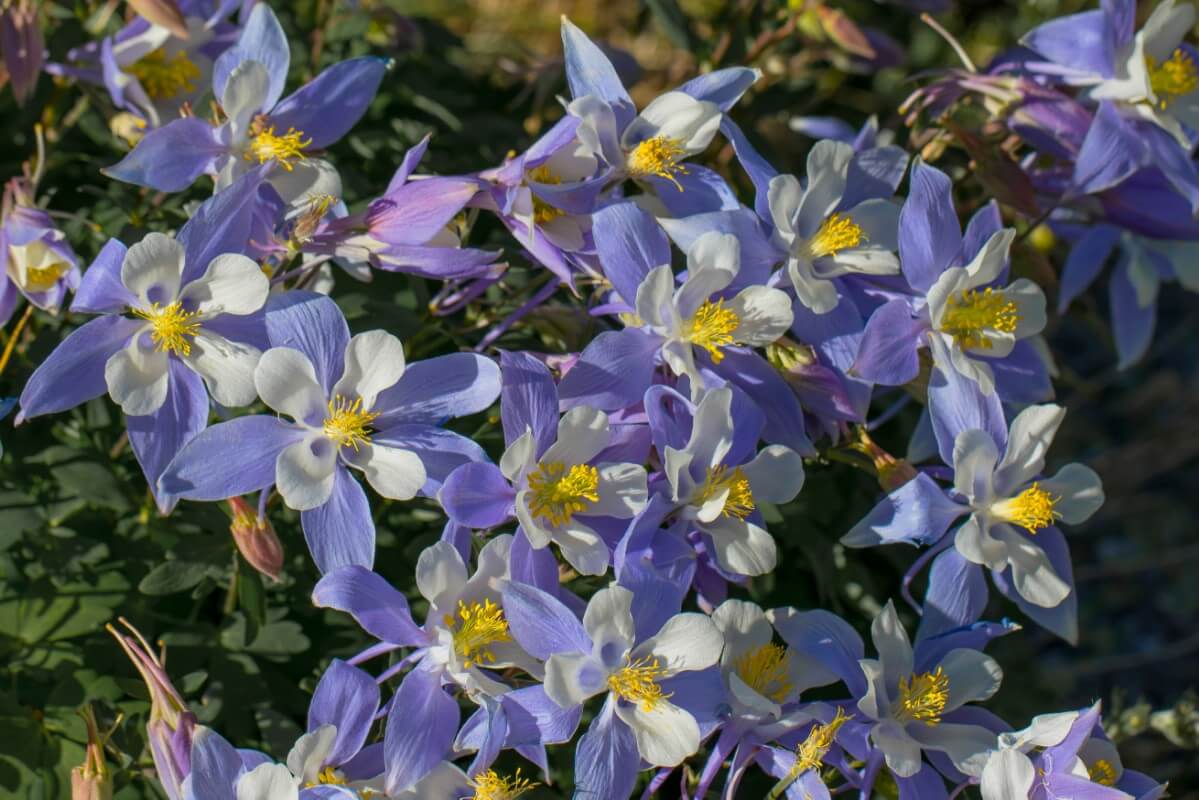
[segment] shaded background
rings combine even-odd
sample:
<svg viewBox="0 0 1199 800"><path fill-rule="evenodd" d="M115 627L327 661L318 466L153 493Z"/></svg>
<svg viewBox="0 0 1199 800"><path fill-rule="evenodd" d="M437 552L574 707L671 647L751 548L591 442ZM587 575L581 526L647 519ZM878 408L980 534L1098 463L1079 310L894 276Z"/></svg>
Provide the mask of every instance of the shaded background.
<svg viewBox="0 0 1199 800"><path fill-rule="evenodd" d="M168 669L203 723L217 727L232 741L283 756L303 724L310 692L329 658L356 653L367 641L345 617L311 608L308 595L315 579L294 514L276 506L270 513L288 552L284 582L267 585L236 556L221 506L185 503L168 519L158 517L123 437L119 412L104 398L71 412L0 430L5 452L0 464L0 797L56 798L69 796L68 768L82 761L83 726L74 710L91 701L105 724L125 714L112 742L125 754L116 771L119 799L160 796L144 773L145 690L103 626L122 614L166 647ZM811 140L790 129L795 115L835 115L856 126L872 115L902 143L908 138L896 108L917 84L909 76L958 64L952 52L908 7L867 2L829 4L707 0L340 2L272 3L293 39L292 87L341 58L370 52L397 59L366 119L332 150L352 210L382 190L405 149L431 131L435 133L424 168L439 173L477 171L526 146L562 113L555 96L565 93L558 28L560 13L622 51L613 54L639 104L701 70L749 62L765 75L733 114L780 171L801 172ZM1090 523L1069 532L1081 601L1081 645L1073 649L1031 625L992 646L1007 679L989 707L1020 728L1032 714L1104 701L1127 766L1173 781L1175 797L1199 798L1194 744L1199 737L1192 697L1199 646L1199 552L1195 507L1199 491L1199 324L1192 297L1167 284L1155 344L1141 365L1117 373L1101 285L1048 331L1061 371L1058 400L1070 409L1049 466L1084 460L1103 476L1109 501ZM103 179L97 169L120 159L125 147L108 130L109 100L96 89L43 80L25 110L0 95L5 147L0 148L0 175L15 175L32 152L33 123L45 124L51 149L42 191L85 263L111 235L134 242L147 231L177 228L187 218L182 204L205 196L206 187L167 197ZM904 547L845 553L834 543L879 497L873 478L844 464L812 463L806 489L771 528L780 544L780 568L751 584L748 594L761 604L830 608L864 630L915 554ZM381 273L369 288L341 275L335 295L355 332L382 326L403 338L411 360L473 344L544 276L495 225L481 218L469 243L505 247L514 268L486 302L431 327L425 309L434 284ZM1079 9L1081 3L1050 0L1015 4L967 3L936 16L982 64L1040 20ZM430 501L396 505L373 497L380 531L377 570L411 593L415 556L440 533L442 515ZM568 298L559 295L499 345L554 353L576 349L596 331ZM37 315L16 344L15 357L0 377L0 396L17 394L35 365L83 318ZM83 25L100 2L57 0L43 4L52 60L89 38ZM1013 269L1038 280L1052 297L1064 246L1042 240L1016 250ZM937 164L955 176L963 219L985 197L977 168L952 147ZM502 439L494 412L455 425L498 456ZM916 417L914 404L878 432L879 443L900 454ZM749 186L719 142L706 157L744 192ZM569 787L570 748L553 751L557 785ZM742 797L761 797L768 783L745 781ZM996 602L989 615L1019 617L1014 607Z"/></svg>

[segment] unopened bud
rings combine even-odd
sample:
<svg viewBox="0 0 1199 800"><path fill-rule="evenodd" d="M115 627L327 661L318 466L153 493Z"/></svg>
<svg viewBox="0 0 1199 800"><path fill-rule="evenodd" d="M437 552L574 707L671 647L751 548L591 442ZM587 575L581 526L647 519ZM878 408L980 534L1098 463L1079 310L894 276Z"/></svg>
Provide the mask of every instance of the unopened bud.
<svg viewBox="0 0 1199 800"><path fill-rule="evenodd" d="M140 15L149 22L167 29L176 37L187 39L189 35L188 27L184 17L174 0L128 0L129 5Z"/></svg>
<svg viewBox="0 0 1199 800"><path fill-rule="evenodd" d="M916 477L917 470L907 461L893 456L874 442L864 426L857 426L858 439L850 447L868 457L874 467L880 487L887 492L894 491Z"/></svg>
<svg viewBox="0 0 1199 800"><path fill-rule="evenodd" d="M86 706L80 713L85 722L88 739L84 763L72 769L71 776L71 800L110 800L113 796L113 779L104 759L103 750L106 736L102 736L98 730L91 706Z"/></svg>
<svg viewBox="0 0 1199 800"><path fill-rule="evenodd" d="M283 565L283 550L280 540L268 519L259 515L257 509L242 498L238 497L227 500L233 516L230 526L230 532L237 547L243 558L257 571L275 581L279 581Z"/></svg>

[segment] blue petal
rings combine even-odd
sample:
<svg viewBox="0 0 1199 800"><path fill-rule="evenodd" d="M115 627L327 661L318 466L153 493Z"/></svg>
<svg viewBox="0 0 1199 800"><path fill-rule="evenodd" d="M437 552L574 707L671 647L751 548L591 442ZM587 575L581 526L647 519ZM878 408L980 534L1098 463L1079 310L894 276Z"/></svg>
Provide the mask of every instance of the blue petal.
<svg viewBox="0 0 1199 800"><path fill-rule="evenodd" d="M360 119L372 101L387 70L388 60L376 57L361 57L340 62L325 69L312 80L277 105L270 113L270 118L280 131L292 128L302 132L305 139L311 139L311 148L323 149L342 138Z"/></svg>
<svg viewBox="0 0 1199 800"><path fill-rule="evenodd" d="M331 393L334 385L341 378L344 366L344 354L350 338L348 326L337 304L327 296L311 292L293 291L274 295L268 300L265 317L267 333L272 347L288 347L299 351L308 357L314 368L318 381L327 394Z"/></svg>
<svg viewBox="0 0 1199 800"><path fill-rule="evenodd" d="M946 268L950 266L960 250L962 240L957 216L952 199L952 183L944 173L916 159L911 173L909 195L900 212L899 225L899 247L902 271L911 286L922 293L927 291Z"/></svg>
<svg viewBox="0 0 1199 800"><path fill-rule="evenodd" d="M942 488L926 474L918 472L917 476L883 498L841 541L848 546L858 547L901 542L927 545L937 542L958 517L968 512L968 508L950 500Z"/></svg>
<svg viewBox="0 0 1199 800"><path fill-rule="evenodd" d="M501 412L505 444L510 445L531 429L536 444L535 455L538 459L556 439L559 414L559 405L557 389L552 375L544 363L528 352L501 352L500 367L502 375Z"/></svg>
<svg viewBox="0 0 1199 800"><path fill-rule="evenodd" d="M608 800L624 800L632 794L641 760L633 732L615 715L613 701L609 699L579 741L575 758L575 797L580 798L604 798Z"/></svg>
<svg viewBox="0 0 1199 800"><path fill-rule="evenodd" d="M657 266L671 263L670 245L666 234L651 216L633 202L622 202L608 206L594 214L592 229L596 250L605 274L622 300L632 307L635 301L637 290L647 275Z"/></svg>
<svg viewBox="0 0 1199 800"><path fill-rule="evenodd" d="M109 358L126 344L131 336L140 328L140 322L113 315L93 319L71 333L37 368L29 379L20 396L20 410L16 423L41 415L63 411L106 393L105 366Z"/></svg>
<svg viewBox="0 0 1199 800"><path fill-rule="evenodd" d="M928 408L940 455L945 464L952 465L953 446L957 435L967 430L978 429L990 434L1001 452L1006 444L1007 428L1001 402L997 393L984 395L978 383L960 374L948 364L942 364L935 361L928 388Z"/></svg>
<svg viewBox="0 0 1199 800"><path fill-rule="evenodd" d="M918 641L931 637L957 627L972 624L980 618L987 604L988 594L985 577L980 566L967 560L951 545L934 560L930 571L928 588L923 603L923 612L917 636Z"/></svg>
<svg viewBox="0 0 1199 800"><path fill-rule="evenodd" d="M1156 299L1143 307L1139 304L1137 292L1129 278L1129 259L1127 254L1122 254L1109 282L1109 295L1114 339L1119 359L1118 368L1125 369L1139 361L1146 353L1151 342L1156 322L1157 310Z"/></svg>
<svg viewBox="0 0 1199 800"><path fill-rule="evenodd" d="M715 103L722 111L727 112L743 95L762 74L757 70L745 67L733 67L718 70L695 78L678 87L677 91L683 92L698 100Z"/></svg>
<svg viewBox="0 0 1199 800"><path fill-rule="evenodd" d="M405 677L392 701L385 730L384 744L387 769L385 786L388 794L393 795L410 790L448 755L458 728L460 714L457 702L442 690L438 674L417 668Z"/></svg>
<svg viewBox="0 0 1199 800"><path fill-rule="evenodd" d="M512 518L512 505L515 498L514 490L496 466L486 463L471 463L459 467L447 477L437 497L449 518L458 524L477 529L483 529L500 525Z"/></svg>
<svg viewBox="0 0 1199 800"><path fill-rule="evenodd" d="M914 380L919 372L919 351L921 344L921 335L925 329L925 323L912 315L908 301L894 298L875 311L868 320L862 336L859 352L849 373L872 383L890 386L899 386Z"/></svg>
<svg viewBox="0 0 1199 800"><path fill-rule="evenodd" d="M1100 225L1091 228L1074 244L1068 255L1061 274L1057 309L1059 314L1064 312L1070 303L1091 285L1105 264L1120 236L1120 230L1112 226Z"/></svg>
<svg viewBox="0 0 1199 800"><path fill-rule="evenodd" d="M599 47L586 36L580 29L563 16L561 31L564 48L565 65L568 83L573 97L577 99L590 94L614 106L623 106L632 111L633 103L611 62Z"/></svg>
<svg viewBox="0 0 1199 800"><path fill-rule="evenodd" d="M1106 78L1112 77L1116 58L1114 36L1110 19L1102 10L1094 10L1053 19L1035 28L1022 37L1021 43L1041 56L1055 63L1077 71Z"/></svg>
<svg viewBox="0 0 1199 800"><path fill-rule="evenodd" d="M350 474L348 469L339 463L334 470L334 487L330 498L325 504L301 513L301 523L310 552L319 571L324 574L339 567L357 565L369 568L373 565L375 546L375 528L368 499L360 484Z"/></svg>
<svg viewBox="0 0 1199 800"><path fill-rule="evenodd" d="M338 659L333 659L318 683L309 705L307 731L312 732L324 725L335 725L337 738L325 761L325 765L340 765L348 761L360 751L365 744L380 703L380 690L372 676L360 669Z"/></svg>
<svg viewBox="0 0 1199 800"><path fill-rule="evenodd" d="M206 121L195 116L170 121L165 125L147 132L132 151L116 164L101 170L102 174L114 179L167 192L179 192L191 186L202 174L216 174L219 161L229 153L227 146L221 142L217 128Z"/></svg>
<svg viewBox="0 0 1199 800"><path fill-rule="evenodd" d="M524 584L508 583L503 592L503 607L513 638L528 653L538 659L545 660L555 653L570 652L589 653L592 648L591 641L578 618L556 598L544 591Z"/></svg>
<svg viewBox="0 0 1199 800"><path fill-rule="evenodd" d="M169 362L169 390L166 400L155 413L144 416L128 416L126 420L130 444L142 468L148 484L155 495L161 512L168 513L176 501L157 490L159 478L173 459L188 442L206 427L210 406L208 395L202 379L177 359L171 358Z"/></svg>
<svg viewBox="0 0 1199 800"><path fill-rule="evenodd" d="M426 643L427 637L412 619L406 598L379 575L362 566L347 566L328 572L314 587L312 595L313 604L318 607L336 609L350 614L367 633L383 642L408 646L418 646Z"/></svg>
<svg viewBox="0 0 1199 800"><path fill-rule="evenodd" d="M1149 157L1145 142L1138 134L1135 127L1109 102L1102 102L1086 135L1076 161L1071 179L1076 191L1083 193L1096 193L1114 186L1148 163Z"/></svg>
<svg viewBox="0 0 1199 800"><path fill-rule="evenodd" d="M213 501L239 496L271 486L275 481L277 459L282 450L303 436L302 431L276 417L263 415L251 415L218 424L203 431L190 441L170 462L158 483L160 493L165 497Z"/></svg>
<svg viewBox="0 0 1199 800"><path fill-rule="evenodd" d="M134 295L120 281L120 271L127 249L123 243L116 239L110 239L89 266L83 275L70 308L73 312L96 313L119 313L136 303Z"/></svg>
<svg viewBox="0 0 1199 800"><path fill-rule="evenodd" d="M275 14L266 3L255 5L236 43L217 58L213 68L213 97L223 98L228 79L237 66L247 61L257 61L266 67L269 78L269 91L262 110L269 111L282 95L290 63L290 46Z"/></svg>
<svg viewBox="0 0 1199 800"><path fill-rule="evenodd" d="M455 353L409 364L400 380L378 396L375 411L383 411L376 423L381 430L385 425L403 423L439 424L446 419L470 415L489 408L499 396L501 388L501 373L497 364L489 358L471 353Z"/></svg>
<svg viewBox="0 0 1199 800"><path fill-rule="evenodd" d="M662 340L639 329L630 328L620 331L610 331L599 334L583 351L579 360L559 383L559 395L564 406L584 405L607 411L622 409L638 403L651 384L656 355Z"/></svg>

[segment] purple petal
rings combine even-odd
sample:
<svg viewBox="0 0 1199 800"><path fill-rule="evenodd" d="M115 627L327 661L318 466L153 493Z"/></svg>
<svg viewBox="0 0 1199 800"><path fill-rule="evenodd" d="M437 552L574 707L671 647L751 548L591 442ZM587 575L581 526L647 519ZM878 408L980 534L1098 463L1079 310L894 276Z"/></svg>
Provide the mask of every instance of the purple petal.
<svg viewBox="0 0 1199 800"><path fill-rule="evenodd" d="M340 765L348 761L360 751L365 744L380 703L380 690L374 679L367 673L338 659L334 659L321 677L310 703L306 731L311 732L327 724L336 726L336 737L333 747L326 758L325 765Z"/></svg>
<svg viewBox="0 0 1199 800"><path fill-rule="evenodd" d="M483 529L500 525L512 518L512 507L515 497L514 490L495 465L487 463L471 463L460 467L450 474L442 486L438 499L450 519L459 524L476 529Z"/></svg>
<svg viewBox="0 0 1199 800"><path fill-rule="evenodd" d="M652 177L646 181L653 186L656 196L666 208L671 217L682 218L698 214L723 210L732 211L742 208L738 198L723 177L713 170L689 162L686 173L677 173L675 177L682 191L673 183L662 178Z"/></svg>
<svg viewBox="0 0 1199 800"><path fill-rule="evenodd" d="M1157 309L1156 299L1142 307L1139 303L1137 292L1129 276L1129 257L1122 253L1116 268L1112 274L1109 285L1109 296L1113 333L1119 359L1118 368L1125 369L1139 361L1146 353L1151 342L1156 321Z"/></svg>
<svg viewBox="0 0 1199 800"><path fill-rule="evenodd" d="M499 395L501 383L500 369L494 361L486 357L468 353L456 353L409 364L400 380L393 386L380 394L376 404L376 410L384 410L377 423L380 429L390 424L411 423L439 424L449 418L466 416L489 408Z"/></svg>
<svg viewBox="0 0 1199 800"><path fill-rule="evenodd" d="M989 360L995 380L996 391L1004 402L1023 404L1044 402L1053 398L1054 393L1052 381L1042 352L1028 339L1017 341L1011 353L1003 359Z"/></svg>
<svg viewBox="0 0 1199 800"><path fill-rule="evenodd" d="M724 357L719 365L713 365L712 370L741 390L762 417L761 437L768 442L786 445L802 455L815 455L816 451L806 433L802 408L796 395L777 370L753 350L740 348L729 348L724 351ZM737 407L734 402L734 418L738 417Z"/></svg>
<svg viewBox="0 0 1199 800"><path fill-rule="evenodd" d="M216 61L213 68L213 95L217 98L223 98L228 79L237 66L247 61L257 61L266 67L269 78L269 90L261 111L269 111L282 95L290 63L290 46L277 18L267 4L256 4L253 9L235 45L224 52Z"/></svg>
<svg viewBox="0 0 1199 800"><path fill-rule="evenodd" d="M513 538L509 559L510 565L510 577L513 582L534 587L546 592L558 598L573 596L561 587L559 579L558 563L550 548L533 549L522 529L518 527Z"/></svg>
<svg viewBox="0 0 1199 800"><path fill-rule="evenodd" d="M375 528L368 500L360 484L350 474L347 468L339 464L334 471L334 485L331 497L324 505L301 513L301 524L313 559L319 571L323 574L339 567L358 565L370 568L373 564L375 545Z"/></svg>
<svg viewBox="0 0 1199 800"><path fill-rule="evenodd" d="M215 425L203 431L190 441L169 463L158 483L160 493L165 497L195 500L215 501L243 495L266 488L275 482L277 457L283 449L304 436L298 428L275 417L262 415L250 415Z"/></svg>
<svg viewBox="0 0 1199 800"><path fill-rule="evenodd" d="M953 547L949 547L934 560L930 571L928 588L924 599L922 616L917 637L918 641L934 636L956 627L972 624L980 618L987 604L988 592L984 575L981 567L968 561Z"/></svg>
<svg viewBox="0 0 1199 800"><path fill-rule="evenodd" d="M681 91L701 101L711 102L727 112L756 81L761 73L757 70L745 67L734 67L717 70L694 78L678 87L676 91Z"/></svg>
<svg viewBox="0 0 1199 800"><path fill-rule="evenodd" d="M599 259L605 274L622 300L631 306L635 302L637 290L650 271L657 266L671 263L670 245L666 234L650 215L632 202L623 202L608 206L594 214L592 230Z"/></svg>
<svg viewBox="0 0 1199 800"><path fill-rule="evenodd" d="M118 239L110 239L101 250L85 272L76 291L70 310L74 312L93 313L119 313L136 302L133 295L120 281L120 271L127 249Z"/></svg>
<svg viewBox="0 0 1199 800"><path fill-rule="evenodd" d="M426 482L419 491L424 496L435 497L450 474L460 467L473 462L487 463L488 459L486 452L474 441L452 431L425 424L399 424L380 429L371 438L377 444L411 451L419 457L426 470Z"/></svg>
<svg viewBox="0 0 1199 800"><path fill-rule="evenodd" d="M162 127L148 131L132 151L116 164L100 171L105 175L114 179L167 192L179 192L191 186L202 174L216 174L219 160L228 154L228 147L220 141L217 128L197 116L172 120Z"/></svg>
<svg viewBox="0 0 1199 800"><path fill-rule="evenodd" d="M439 676L419 668L407 674L396 693L387 721L384 742L386 765L386 789L389 796L410 790L448 755L458 728L459 712L457 702L441 689Z"/></svg>
<svg viewBox="0 0 1199 800"><path fill-rule="evenodd" d="M939 541L951 524L970 509L950 500L943 489L925 473L918 473L917 476L883 498L842 540L847 545L857 547L904 542L919 545L928 545Z"/></svg>
<svg viewBox="0 0 1199 800"><path fill-rule="evenodd" d="M311 81L283 100L270 113L270 119L282 131L291 128L301 131L306 139L311 139L311 147L322 150L342 138L360 119L373 99L380 83L387 71L388 60L371 56L346 60L326 68Z"/></svg>
<svg viewBox="0 0 1199 800"><path fill-rule="evenodd" d="M922 293L927 291L958 254L961 246L960 228L952 199L952 183L944 173L918 159L911 172L909 194L900 212L899 225L899 245L902 270L910 285Z"/></svg>
<svg viewBox="0 0 1199 800"><path fill-rule="evenodd" d="M950 366L935 364L930 378L928 390L928 407L940 455L945 464L952 465L953 446L957 435L964 431L974 429L982 430L990 434L1001 451L1006 444L1007 426L1000 399L997 393L984 396L977 382L963 376Z"/></svg>
<svg viewBox="0 0 1199 800"><path fill-rule="evenodd" d="M590 652L592 646L590 640L578 618L556 598L538 588L516 583L509 583L503 591L503 606L513 637L524 650L536 658L545 660L555 653L566 652Z"/></svg>
<svg viewBox="0 0 1199 800"><path fill-rule="evenodd" d="M390 245L410 246L423 245L440 233L446 226L479 191L479 182L464 178L430 178L404 184L373 203L367 213L366 220L372 238Z"/></svg>
<svg viewBox="0 0 1199 800"><path fill-rule="evenodd" d="M625 800L632 793L641 761L634 734L615 714L613 702L609 699L579 741L575 759L575 793L577 797Z"/></svg>
<svg viewBox="0 0 1199 800"><path fill-rule="evenodd" d="M493 272L499 252L475 249L406 245L392 245L377 253L372 265L384 271L406 273L437 280L462 280L484 276Z"/></svg>
<svg viewBox="0 0 1199 800"><path fill-rule="evenodd" d="M190 772L183 785L185 800L204 800L208 798L233 798L237 780L243 771L242 759L232 745L212 729L198 726L193 734L190 756Z"/></svg>
<svg viewBox="0 0 1199 800"><path fill-rule="evenodd" d="M1148 154L1144 140L1138 135L1135 128L1111 102L1101 102L1081 147L1074 168L1072 182L1077 191L1083 193L1096 193L1118 184L1148 162Z"/></svg>
<svg viewBox="0 0 1199 800"><path fill-rule="evenodd" d="M778 175L778 171L755 149L739 126L727 116L721 120L721 131L729 141L739 162L750 178L755 188L754 211L763 220L771 220L769 208L768 193L770 180Z"/></svg>
<svg viewBox="0 0 1199 800"><path fill-rule="evenodd" d="M155 494L160 510L167 514L176 501L156 490L159 479L172 460L191 439L206 427L210 406L209 399L202 378L173 357L169 362L169 390L164 404L155 413L144 416L129 416L126 420L130 444L142 468L148 484Z"/></svg>
<svg viewBox="0 0 1199 800"><path fill-rule="evenodd" d="M1057 18L1044 23L1030 31L1022 37L1021 44L1050 61L1077 71L1106 78L1112 77L1114 63L1116 59L1114 37L1108 16L1101 10L1094 10Z"/></svg>
<svg viewBox="0 0 1199 800"><path fill-rule="evenodd" d="M860 696L866 688L862 671L858 663L864 656L864 646L861 638L848 623L830 612L818 609L802 612L789 608L772 610L772 622L782 638L788 645L818 662L844 682L854 696Z"/></svg>
<svg viewBox="0 0 1199 800"><path fill-rule="evenodd" d="M398 189L406 182L422 160L429 144L431 134L426 134L422 140L407 150L399 166L393 176L384 194L386 195Z"/></svg>
<svg viewBox="0 0 1199 800"><path fill-rule="evenodd" d="M561 33L563 42L566 74L572 96L577 99L588 95L592 95L612 105L632 108L633 104L610 60L597 45L588 38L577 26L563 18Z"/></svg>
<svg viewBox="0 0 1199 800"><path fill-rule="evenodd" d="M263 184L264 170L256 169L243 174L228 188L205 201L180 230L176 238L185 248L186 256L182 284L186 285L203 275L209 264L216 256L227 253L246 253L249 246L249 238L255 222L255 207L260 198L259 191Z"/></svg>
<svg viewBox="0 0 1199 800"><path fill-rule="evenodd" d="M872 383L890 386L899 386L914 380L919 372L919 349L921 345L921 335L925 329L925 323L912 315L908 300L898 298L888 302L875 311L868 320L862 336L859 352L850 373Z"/></svg>
<svg viewBox="0 0 1199 800"><path fill-rule="evenodd" d="M619 331L610 331L599 334L583 351L578 361L559 383L559 395L564 406L586 405L606 411L622 409L638 403L651 384L656 355L661 343L660 339L639 329L632 328Z"/></svg>
<svg viewBox="0 0 1199 800"><path fill-rule="evenodd" d="M1078 595L1074 588L1073 573L1069 550L1065 537L1057 527L1050 527L1037 532L1035 543L1045 551L1056 573L1071 586L1072 591L1058 606L1046 608L1029 603L1017 592L1011 582L1010 569L1000 573L992 572L992 577L998 590L1018 606L1023 613L1039 625L1072 644L1078 644Z"/></svg>
<svg viewBox="0 0 1199 800"><path fill-rule="evenodd" d="M312 598L314 606L335 609L350 614L367 633L384 642L407 646L421 646L427 642L427 636L413 621L406 598L379 575L362 566L347 566L332 570L322 577L313 590Z"/></svg>
<svg viewBox="0 0 1199 800"><path fill-rule="evenodd" d="M1059 313L1064 313L1069 304L1092 284L1107 261L1113 248L1120 237L1119 229L1111 226L1101 225L1089 229L1071 248L1061 274L1057 308Z"/></svg>
<svg viewBox="0 0 1199 800"><path fill-rule="evenodd" d="M504 747L513 747L525 744L554 744L566 742L572 738L580 720L582 707L563 708L548 698L542 686L532 685L506 693L500 699L507 717L508 729Z"/></svg>
<svg viewBox="0 0 1199 800"><path fill-rule="evenodd" d="M501 413L505 443L509 446L528 430L532 431L537 445L535 454L538 458L556 439L559 414L558 392L552 374L542 361L526 352L501 352L500 365L502 374Z"/></svg>
<svg viewBox="0 0 1199 800"><path fill-rule="evenodd" d="M91 320L70 334L36 369L21 393L18 422L45 414L63 411L106 393L107 387L104 372L106 361L124 345L140 326L140 322L113 315Z"/></svg>
<svg viewBox="0 0 1199 800"><path fill-rule="evenodd" d="M298 291L271 296L267 304L265 322L269 339L273 347L288 347L298 350L308 357L314 368L319 381L328 395L342 375L344 354L350 335L344 317L334 301L324 295Z"/></svg>
<svg viewBox="0 0 1199 800"><path fill-rule="evenodd" d="M847 188L839 207L846 210L851 209L866 199L889 198L893 196L907 169L908 163L908 155L903 149L895 146L872 147L857 152L850 164L847 180ZM868 135L870 129L864 126L863 133Z"/></svg>

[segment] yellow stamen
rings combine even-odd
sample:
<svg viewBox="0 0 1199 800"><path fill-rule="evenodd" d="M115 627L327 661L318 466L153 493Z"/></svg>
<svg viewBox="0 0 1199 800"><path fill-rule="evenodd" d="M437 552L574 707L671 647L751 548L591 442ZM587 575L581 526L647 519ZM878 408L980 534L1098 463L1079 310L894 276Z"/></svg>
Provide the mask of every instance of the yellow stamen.
<svg viewBox="0 0 1199 800"><path fill-rule="evenodd" d="M489 770L475 777L471 782L475 792L470 800L514 800L540 784L529 781L520 777L520 769L517 769L514 776L510 778L504 778L500 776L493 770Z"/></svg>
<svg viewBox="0 0 1199 800"><path fill-rule="evenodd" d="M658 682L663 676L664 671L656 658L646 657L631 663L626 655L626 665L608 677L609 690L619 698L632 703L639 704L642 710L648 712L653 710L659 702L671 696L663 694Z"/></svg>
<svg viewBox="0 0 1199 800"><path fill-rule="evenodd" d="M1092 764L1088 770L1090 780L1101 785L1110 787L1115 786L1117 779L1116 771L1113 765L1105 759L1098 759Z"/></svg>
<svg viewBox="0 0 1199 800"><path fill-rule="evenodd" d="M838 708L832 721L826 724L818 724L813 727L804 741L797 748L796 753L797 759L791 770L791 774L796 777L806 771L821 768L823 760L832 746L837 732L852 717L845 714L843 709Z"/></svg>
<svg viewBox="0 0 1199 800"><path fill-rule="evenodd" d="M552 220L565 215L565 211L552 205L539 197L536 193L532 193L533 215L534 224L542 225ZM544 164L528 172L527 178L529 181L551 185L557 185L561 184L561 178L555 174Z"/></svg>
<svg viewBox="0 0 1199 800"><path fill-rule="evenodd" d="M559 462L548 462L539 465L537 469L529 474L527 481L531 494L529 505L531 514L547 519L556 527L568 523L574 514L586 512L590 504L598 502L598 469L584 464L576 464L568 470L564 464Z"/></svg>
<svg viewBox="0 0 1199 800"><path fill-rule="evenodd" d="M151 325L151 338L159 351L172 353L187 357L191 352L191 345L188 340L195 337L199 332L201 323L195 319L199 312L184 311L180 302L175 302L164 307L155 302L149 309L130 309L134 315L148 321Z"/></svg>
<svg viewBox="0 0 1199 800"><path fill-rule="evenodd" d="M721 511L723 516L744 519L756 508L749 482L740 466L730 470L723 465L708 470L706 479L693 501L693 505L701 505L727 490L727 495Z"/></svg>
<svg viewBox="0 0 1199 800"><path fill-rule="evenodd" d="M501 607L487 598L481 603L476 601L469 605L459 600L457 618L448 614L444 617L445 625L451 629L454 651L461 657L466 668L485 665L496 661L490 645L511 641L508 624Z"/></svg>
<svg viewBox="0 0 1199 800"><path fill-rule="evenodd" d="M949 696L949 679L939 665L935 671L912 675L899 681L899 698L893 713L896 719L902 723L917 721L932 726L939 723Z"/></svg>
<svg viewBox="0 0 1199 800"><path fill-rule="evenodd" d="M720 363L724 356L720 349L735 344L735 333L741 323L735 311L723 308L723 299L714 303L705 300L697 310L695 314L684 326L683 339L706 350L715 363Z"/></svg>
<svg viewBox="0 0 1199 800"><path fill-rule="evenodd" d="M352 447L357 451L361 445L371 443L370 434L374 431L370 423L380 415L376 412L365 411L362 407L362 398L356 398L351 402L348 398L338 395L334 400L330 400L327 407L328 415L323 422L323 431L326 436L338 442L341 447Z"/></svg>
<svg viewBox="0 0 1199 800"><path fill-rule="evenodd" d="M836 212L827 218L807 244L808 251L814 257L835 256L837 252L859 246L867 238L860 226L855 223L849 215Z"/></svg>
<svg viewBox="0 0 1199 800"><path fill-rule="evenodd" d="M1164 110L1177 99L1193 92L1199 87L1199 71L1190 55L1181 48L1177 48L1165 62L1158 63L1151 55L1144 57L1149 74L1151 90L1157 99L1159 109Z"/></svg>
<svg viewBox="0 0 1199 800"><path fill-rule="evenodd" d="M1040 487L1037 481L1016 496L993 504L990 509L995 516L1023 527L1032 535L1051 525L1062 515L1054 509L1062 497L1054 497Z"/></svg>
<svg viewBox="0 0 1199 800"><path fill-rule="evenodd" d="M643 141L630 152L627 159L628 174L632 177L637 178L656 176L672 182L680 192L683 188L676 178L677 174L688 174L687 167L679 162L687 155L681 140L659 135Z"/></svg>
<svg viewBox="0 0 1199 800"><path fill-rule="evenodd" d="M333 785L344 786L348 784L348 780L337 772L333 767L326 766L318 773L316 781L308 783L307 787L322 785Z"/></svg>
<svg viewBox="0 0 1199 800"><path fill-rule="evenodd" d="M68 263L61 261L56 261L46 266L38 267L28 267L25 274L25 289L34 292L44 292L52 288L55 284L71 267Z"/></svg>
<svg viewBox="0 0 1199 800"><path fill-rule="evenodd" d="M195 91L202 76L200 68L181 50L168 57L161 48L151 52L127 68L128 72L137 78L143 89L150 98L157 100L171 99L183 94L190 94Z"/></svg>
<svg viewBox="0 0 1199 800"><path fill-rule="evenodd" d="M734 659L734 667L737 675L751 688L761 695L781 704L791 692L793 685L790 680L791 653L784 647L771 642Z"/></svg>
<svg viewBox="0 0 1199 800"><path fill-rule="evenodd" d="M948 300L940 327L943 332L954 337L963 349L971 348L989 350L993 345L984 333L1014 333L1021 318L1015 303L1007 299L1003 292L988 288L983 291L965 290L958 296L951 296Z"/></svg>
<svg viewBox="0 0 1199 800"><path fill-rule="evenodd" d="M305 139L302 131L291 128L281 136L277 136L273 125L267 125L261 120L256 120L251 127L252 138L244 155L245 160L252 160L256 158L259 164L274 160L289 172L294 169L293 160L306 161L304 149L311 145L312 139Z"/></svg>

